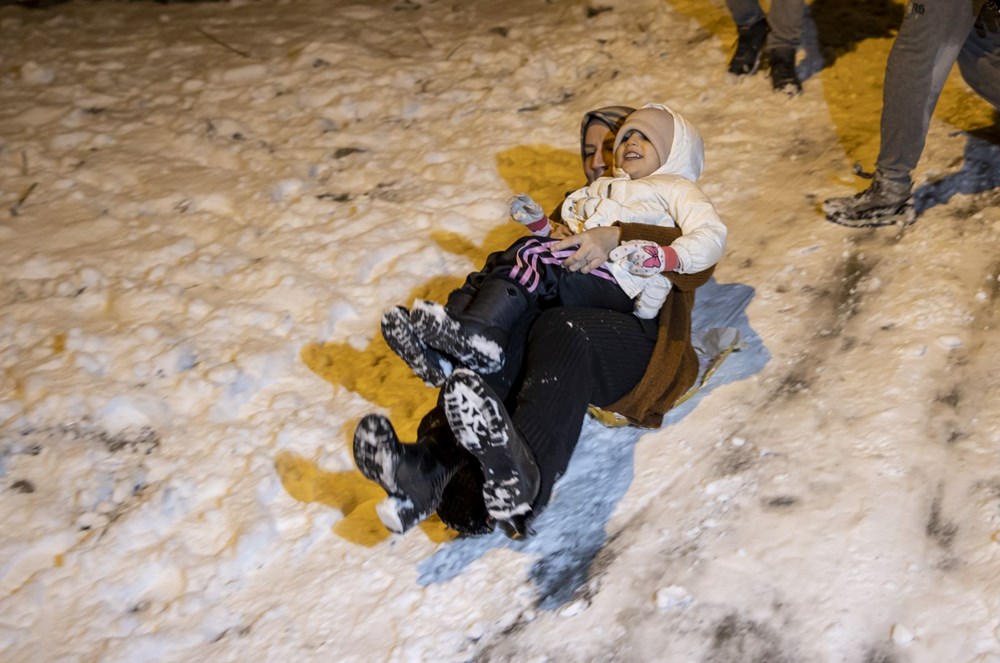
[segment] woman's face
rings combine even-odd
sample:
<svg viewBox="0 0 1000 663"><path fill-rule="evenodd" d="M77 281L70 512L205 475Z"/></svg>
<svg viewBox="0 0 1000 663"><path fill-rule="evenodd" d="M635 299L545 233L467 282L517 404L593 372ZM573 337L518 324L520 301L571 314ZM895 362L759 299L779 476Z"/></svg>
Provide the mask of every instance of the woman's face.
<svg viewBox="0 0 1000 663"><path fill-rule="evenodd" d="M584 134L584 157L583 166L588 183L593 181L602 176L607 168L613 163L614 155L614 141L615 135L609 127L600 121L594 120L589 123Z"/></svg>

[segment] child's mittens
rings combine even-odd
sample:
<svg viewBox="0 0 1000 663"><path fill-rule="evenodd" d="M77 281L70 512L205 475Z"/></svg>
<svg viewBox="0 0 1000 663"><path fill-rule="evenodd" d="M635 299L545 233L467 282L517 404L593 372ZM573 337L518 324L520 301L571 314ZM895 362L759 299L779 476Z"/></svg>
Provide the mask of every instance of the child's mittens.
<svg viewBox="0 0 1000 663"><path fill-rule="evenodd" d="M646 240L631 240L622 243L610 252L610 260L634 275L641 276L650 276L667 271L676 271L679 261L676 251L670 246L661 246L654 242Z"/></svg>
<svg viewBox="0 0 1000 663"><path fill-rule="evenodd" d="M527 194L522 193L514 196L509 200L510 215L512 219L519 223L526 225L536 222L546 217L545 213L539 205Z"/></svg>
<svg viewBox="0 0 1000 663"><path fill-rule="evenodd" d="M548 218L540 206L527 194L514 195L509 201L510 216L513 220L523 225L536 236L548 237L551 233L552 228Z"/></svg>

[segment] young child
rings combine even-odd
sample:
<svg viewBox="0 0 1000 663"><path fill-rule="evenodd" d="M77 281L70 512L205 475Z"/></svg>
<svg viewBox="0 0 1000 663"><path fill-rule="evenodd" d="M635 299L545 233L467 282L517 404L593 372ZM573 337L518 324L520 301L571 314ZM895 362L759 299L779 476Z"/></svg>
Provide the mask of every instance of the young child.
<svg viewBox="0 0 1000 663"><path fill-rule="evenodd" d="M665 248L650 242L628 242L614 249L609 262L588 273L570 271L561 265L576 249L554 250L555 240L532 237L521 238L504 251L490 256L484 269L469 276L464 286L450 294L447 306L423 300L416 301L407 319L401 306L383 316L383 333L389 345L426 381L434 385L417 367L438 366L441 382L456 362L481 373L494 373L502 367L508 332L521 320L551 306L583 306L635 312L641 319L654 319L671 286L662 272L695 273L711 267L722 257L727 231L711 203L695 183L703 168L704 150L700 135L682 116L662 105L650 104L629 115L615 137L615 177L603 177L569 195L561 207L562 220L573 234L619 222L679 227L684 234ZM539 208L525 197L514 197L511 207L512 217L546 236L550 225Z"/></svg>

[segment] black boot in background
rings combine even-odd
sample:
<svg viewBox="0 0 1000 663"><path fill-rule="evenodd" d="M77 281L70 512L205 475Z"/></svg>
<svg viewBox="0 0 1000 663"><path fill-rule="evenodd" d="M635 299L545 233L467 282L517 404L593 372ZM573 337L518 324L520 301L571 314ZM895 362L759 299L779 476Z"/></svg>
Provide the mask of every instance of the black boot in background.
<svg viewBox="0 0 1000 663"><path fill-rule="evenodd" d="M890 180L877 171L871 185L865 190L852 196L832 198L825 201L822 206L828 220L837 224L855 228L874 227L898 224L904 226L915 222L916 216L912 194L912 182L908 179L901 181Z"/></svg>
<svg viewBox="0 0 1000 663"><path fill-rule="evenodd" d="M728 70L730 74L739 77L755 74L759 66L763 49L769 31L769 27L765 18L759 20L747 26L738 26L738 38L736 50L729 64Z"/></svg>
<svg viewBox="0 0 1000 663"><path fill-rule="evenodd" d="M796 48L776 48L769 52L771 82L774 90L783 92L792 97L802 93L802 85L797 75L795 66Z"/></svg>

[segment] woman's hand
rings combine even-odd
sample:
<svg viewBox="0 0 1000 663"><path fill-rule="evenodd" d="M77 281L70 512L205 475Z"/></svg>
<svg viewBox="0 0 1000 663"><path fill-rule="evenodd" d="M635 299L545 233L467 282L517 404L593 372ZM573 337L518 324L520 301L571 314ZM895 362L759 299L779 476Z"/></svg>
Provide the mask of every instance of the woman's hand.
<svg viewBox="0 0 1000 663"><path fill-rule="evenodd" d="M585 274L590 272L609 260L610 252L618 245L621 231L619 227L613 226L593 228L561 240L551 247L556 251L575 247L579 249L563 262L563 266L573 272L579 271Z"/></svg>

